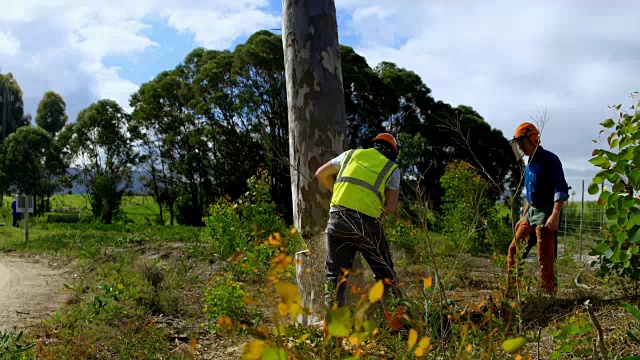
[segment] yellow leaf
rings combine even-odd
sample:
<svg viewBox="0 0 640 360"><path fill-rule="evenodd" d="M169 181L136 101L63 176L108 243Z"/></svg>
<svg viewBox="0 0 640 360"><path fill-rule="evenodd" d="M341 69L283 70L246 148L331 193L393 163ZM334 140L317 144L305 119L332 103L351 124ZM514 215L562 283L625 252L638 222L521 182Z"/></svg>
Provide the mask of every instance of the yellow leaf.
<svg viewBox="0 0 640 360"><path fill-rule="evenodd" d="M301 303L302 301L296 285L285 283L279 283L275 284L276 290L282 299L282 303L288 305L288 312L296 317L301 310ZM279 305L279 311L281 308Z"/></svg>
<svg viewBox="0 0 640 360"><path fill-rule="evenodd" d="M296 233L297 231L297 230L294 226L292 229L291 227L290 235L292 235Z"/></svg>
<svg viewBox="0 0 640 360"><path fill-rule="evenodd" d="M309 333L303 335L296 341L299 343L303 342L304 341L311 336L311 334L307 334Z"/></svg>
<svg viewBox="0 0 640 360"><path fill-rule="evenodd" d="M260 340L255 340L247 343L244 347L242 351L242 358L249 360L260 360L264 351L265 347L264 341Z"/></svg>
<svg viewBox="0 0 640 360"><path fill-rule="evenodd" d="M382 298L384 291L384 286L382 281L378 281L371 289L369 293L369 299L371 303L374 303L378 301Z"/></svg>
<svg viewBox="0 0 640 360"><path fill-rule="evenodd" d="M279 235L276 239L272 233L271 235L269 235L268 241L269 245L275 246L280 244L279 237Z"/></svg>
<svg viewBox="0 0 640 360"><path fill-rule="evenodd" d="M432 287L433 278L431 277L424 279L424 288L427 289Z"/></svg>
<svg viewBox="0 0 640 360"><path fill-rule="evenodd" d="M519 354L518 353L515 357L515 360L521 360L523 359L521 355Z"/></svg>
<svg viewBox="0 0 640 360"><path fill-rule="evenodd" d="M229 262L236 262L242 259L244 255L245 254L241 251L238 251L233 254L226 260Z"/></svg>
<svg viewBox="0 0 640 360"><path fill-rule="evenodd" d="M248 297L245 297L241 299L245 304L250 305L255 305L257 304L256 301Z"/></svg>
<svg viewBox="0 0 640 360"><path fill-rule="evenodd" d="M467 352L470 353L472 352L472 346L471 344L467 344L466 349Z"/></svg>
<svg viewBox="0 0 640 360"><path fill-rule="evenodd" d="M280 271L284 270L289 266L292 261L292 257L288 256L284 254L279 254L279 255L272 259L271 262L271 268L273 269L280 270Z"/></svg>
<svg viewBox="0 0 640 360"><path fill-rule="evenodd" d="M278 310L279 314L283 316L289 313L290 307L288 304L283 303L279 303L277 307L278 307Z"/></svg>
<svg viewBox="0 0 640 360"><path fill-rule="evenodd" d="M502 345L504 350L509 354L513 354L517 352L523 348L526 344L527 343L525 339L521 337L517 338L516 338L505 340Z"/></svg>
<svg viewBox="0 0 640 360"><path fill-rule="evenodd" d="M429 347L430 343L430 339L427 337L423 337L418 344L418 347L426 350Z"/></svg>
<svg viewBox="0 0 640 360"><path fill-rule="evenodd" d="M230 318L228 317L222 316L218 318L218 323L221 327L225 328L230 327L232 326L232 322Z"/></svg>
<svg viewBox="0 0 640 360"><path fill-rule="evenodd" d="M358 335L354 334L349 337L349 342L350 344L355 346L359 344L360 342Z"/></svg>
<svg viewBox="0 0 640 360"><path fill-rule="evenodd" d="M328 334L334 337L347 337L351 334L352 322L351 313L347 307L339 307L341 308L334 309L327 312L326 317L327 330Z"/></svg>
<svg viewBox="0 0 640 360"><path fill-rule="evenodd" d="M408 340L408 349L410 350L413 348L417 341L418 334L416 330L414 329L410 329Z"/></svg>
<svg viewBox="0 0 640 360"><path fill-rule="evenodd" d="M424 354L424 349L423 349L419 347L415 349L414 354L419 357L423 356Z"/></svg>

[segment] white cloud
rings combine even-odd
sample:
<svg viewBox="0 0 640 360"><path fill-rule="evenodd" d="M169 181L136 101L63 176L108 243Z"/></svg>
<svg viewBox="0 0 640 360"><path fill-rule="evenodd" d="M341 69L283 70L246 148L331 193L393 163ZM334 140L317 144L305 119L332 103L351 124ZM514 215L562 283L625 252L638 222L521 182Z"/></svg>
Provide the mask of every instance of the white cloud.
<svg viewBox="0 0 640 360"><path fill-rule="evenodd" d="M355 47L374 66L382 60L395 62L400 66L416 71L431 89L435 98L456 105L460 104L471 105L491 124L509 136L518 123L546 108L550 118L543 137L543 143L563 159L567 173L574 179L577 173L589 182L589 171L595 172L588 162L594 145L591 140L597 137L600 122L611 115L607 105L622 103L629 105L629 94L640 89L640 48L637 44L640 28L635 16L640 12L640 3L617 1L604 2L588 1L578 4L570 1L512 2L507 0L475 1L456 1L438 0L418 2L411 0L337 0L338 12L352 14L347 31L358 34L359 42Z"/></svg>
<svg viewBox="0 0 640 360"><path fill-rule="evenodd" d="M193 32L197 43L210 48L226 48L230 46L234 40L241 36L248 36L261 29L278 25L280 18L273 15L257 9L246 9L243 11L228 13L222 13L210 10L188 9L179 9L168 15L168 23L180 31Z"/></svg>
<svg viewBox="0 0 640 360"><path fill-rule="evenodd" d="M151 47L165 46L152 40L149 36L153 31L149 24L150 20L164 22L177 30L191 34L198 45L214 48L229 48L238 37L246 36L262 28L279 26L280 19L268 11L268 0L248 0L238 1L216 0L187 0L178 2L167 0L116 0L105 2L87 2L83 0L16 0L0 12L0 52L3 72L13 72L24 91L26 111L33 113L42 94L49 89L60 92L66 101L72 119L80 109L101 98L112 98L128 109L129 94L137 90L138 85L122 78L118 68L105 65L105 58L116 57L123 59L132 58Z"/></svg>
<svg viewBox="0 0 640 360"><path fill-rule="evenodd" d="M10 32L0 32L0 55L9 56L15 56L19 52L21 44Z"/></svg>

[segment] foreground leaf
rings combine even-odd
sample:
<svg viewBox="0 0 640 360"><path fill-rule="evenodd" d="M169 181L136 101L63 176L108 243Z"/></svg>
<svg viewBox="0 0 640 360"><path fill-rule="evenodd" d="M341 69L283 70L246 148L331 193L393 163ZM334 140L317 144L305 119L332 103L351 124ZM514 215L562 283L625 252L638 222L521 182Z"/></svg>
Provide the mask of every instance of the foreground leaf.
<svg viewBox="0 0 640 360"><path fill-rule="evenodd" d="M378 301L382 298L384 291L384 285L382 281L378 281L371 289L369 293L369 299L371 303L374 303Z"/></svg>
<svg viewBox="0 0 640 360"><path fill-rule="evenodd" d="M517 352L523 348L526 344L527 342L525 338L519 337L520 338L509 339L504 341L502 345L504 350L509 354L513 354Z"/></svg>

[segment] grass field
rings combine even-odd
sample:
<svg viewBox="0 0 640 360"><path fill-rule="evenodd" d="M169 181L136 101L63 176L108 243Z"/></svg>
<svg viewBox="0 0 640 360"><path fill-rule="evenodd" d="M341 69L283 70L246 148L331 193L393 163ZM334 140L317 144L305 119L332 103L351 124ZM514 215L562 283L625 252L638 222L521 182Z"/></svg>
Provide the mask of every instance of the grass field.
<svg viewBox="0 0 640 360"><path fill-rule="evenodd" d="M271 259L271 265L258 262L249 253L236 263L216 255L204 228L150 225L146 219L155 216L157 209L149 197L135 196L123 200L123 209L129 220L109 225L93 223L49 224L43 218L35 219L30 230L30 241L25 243L23 229L0 226L0 253L13 258L38 258L57 263L68 269L64 287L69 300L53 315L29 329L18 344L34 346L27 353L8 355L19 346L9 340L5 348L0 342L0 358L17 359L139 359L178 358L225 359L240 358L247 341L263 338L274 346L282 342L292 358L309 359L313 358L342 359L359 351L361 359L417 358L414 352L407 349L407 335L390 333L383 325L386 320L373 314L380 328L373 340L356 341L345 339L342 344L324 338L321 330L289 326L284 337L274 336L281 313L272 277L286 283L297 282L290 264ZM633 317L619 306L624 301L632 301L632 284L612 278L602 279L595 276L595 270L576 262L575 237L570 239L567 253L560 256L557 262L558 279L561 291L555 298L542 295L537 285L539 268L534 253L525 263L520 301L505 297L506 259L504 255L470 255L459 251L446 237L416 228L411 233L423 239L412 249L393 245L394 261L408 299L416 304L416 309L428 309L432 320L446 319L446 329L423 324L419 333L433 339L426 358L495 359L513 359L501 346L504 339L523 336L527 343L518 353L547 359L556 351L561 359L588 358L597 335L591 331L576 331L591 322L584 308L585 300L590 299L605 331L605 343L612 358L638 354L640 348L627 339L626 331L632 329ZM78 195L55 196L51 203L57 211L88 211L86 198ZM232 327L221 326L217 315L231 313ZM288 265L289 270L266 276L268 269ZM2 214L6 222L9 200L5 198ZM368 280L362 285L366 294L373 282ZM268 234L262 234L258 244L267 239ZM427 290L425 278L433 282ZM7 339L15 339L15 333L10 332Z"/></svg>
<svg viewBox="0 0 640 360"><path fill-rule="evenodd" d="M128 221L141 224L154 224L160 213L158 205L151 196L144 196L136 195L134 196L124 196L122 202L122 209ZM70 195L54 195L51 199L51 211L57 213L74 212L89 215L91 211L91 207L88 199L85 195L75 194ZM0 211L0 221L11 225L11 210L10 205L14 198L5 196L3 200L2 207ZM165 223L169 223L168 211L164 213Z"/></svg>

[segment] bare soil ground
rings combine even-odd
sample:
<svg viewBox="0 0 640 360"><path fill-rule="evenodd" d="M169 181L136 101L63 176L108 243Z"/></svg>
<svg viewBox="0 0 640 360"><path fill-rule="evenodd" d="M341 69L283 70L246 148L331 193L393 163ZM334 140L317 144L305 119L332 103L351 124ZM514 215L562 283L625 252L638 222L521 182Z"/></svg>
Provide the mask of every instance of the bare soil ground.
<svg viewBox="0 0 640 360"><path fill-rule="evenodd" d="M70 266L61 264L58 259L52 257L38 256L18 256L2 254L0 258L0 331L15 330L19 331L28 329L55 313L56 309L63 306L69 294L63 291L65 281L70 274Z"/></svg>

